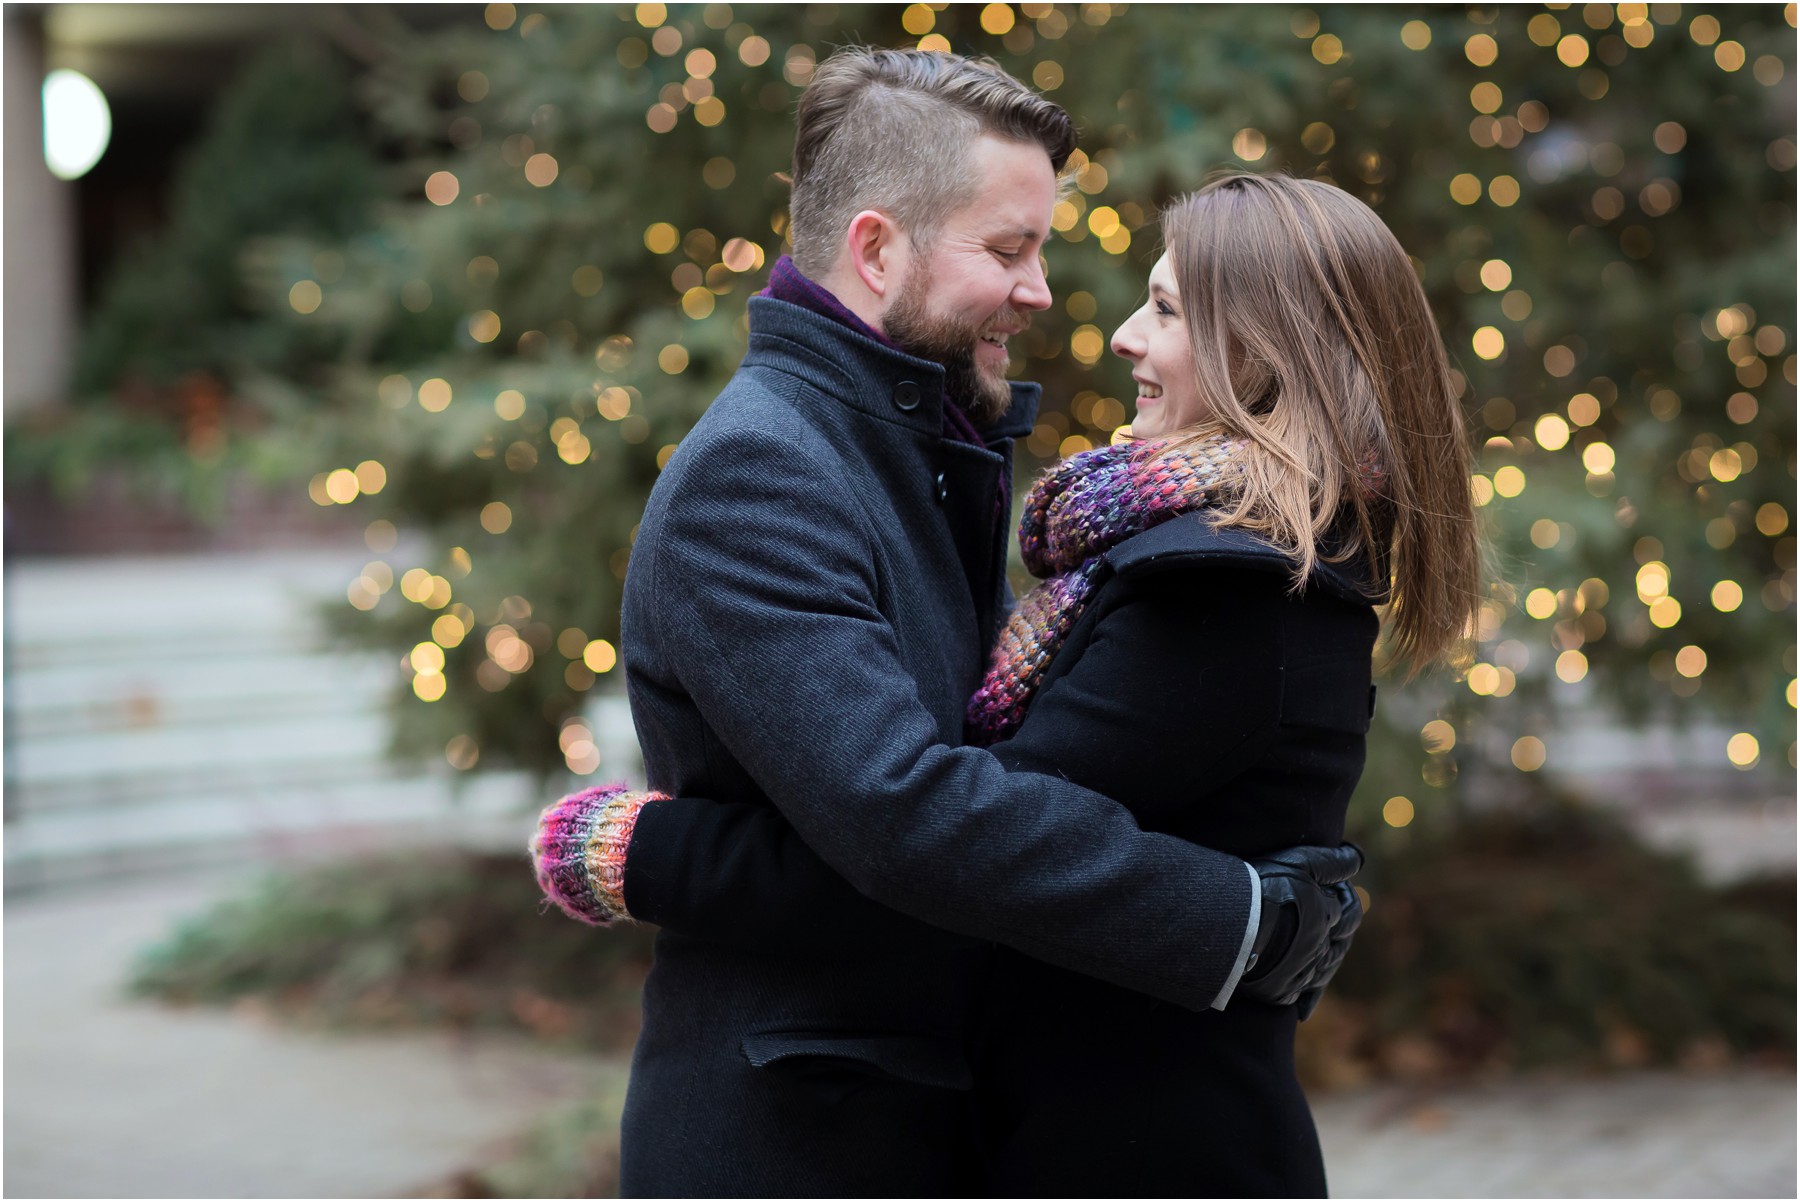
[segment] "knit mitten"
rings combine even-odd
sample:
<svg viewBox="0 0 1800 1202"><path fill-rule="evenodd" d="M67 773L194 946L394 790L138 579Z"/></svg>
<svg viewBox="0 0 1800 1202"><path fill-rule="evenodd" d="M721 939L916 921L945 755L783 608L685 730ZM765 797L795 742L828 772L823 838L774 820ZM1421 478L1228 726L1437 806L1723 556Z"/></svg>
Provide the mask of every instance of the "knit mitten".
<svg viewBox="0 0 1800 1202"><path fill-rule="evenodd" d="M572 794L543 810L530 846L537 881L546 898L571 917L597 927L630 918L623 896L626 856L638 816L645 803L667 799L667 795L651 791L631 791L622 783L594 787Z"/></svg>

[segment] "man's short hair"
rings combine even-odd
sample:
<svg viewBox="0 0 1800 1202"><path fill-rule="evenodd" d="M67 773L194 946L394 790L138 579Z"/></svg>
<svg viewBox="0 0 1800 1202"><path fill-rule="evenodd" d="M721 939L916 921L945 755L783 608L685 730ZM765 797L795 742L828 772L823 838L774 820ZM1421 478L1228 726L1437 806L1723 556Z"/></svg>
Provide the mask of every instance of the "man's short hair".
<svg viewBox="0 0 1800 1202"><path fill-rule="evenodd" d="M866 208L888 213L914 241L928 246L942 220L972 198L975 183L968 161L976 137L986 134L1043 147L1054 171L1060 172L1076 145L1074 123L1062 107L1031 90L990 60L929 51L850 47L820 62L798 105L789 230L795 264L815 280L831 270L852 217Z"/></svg>

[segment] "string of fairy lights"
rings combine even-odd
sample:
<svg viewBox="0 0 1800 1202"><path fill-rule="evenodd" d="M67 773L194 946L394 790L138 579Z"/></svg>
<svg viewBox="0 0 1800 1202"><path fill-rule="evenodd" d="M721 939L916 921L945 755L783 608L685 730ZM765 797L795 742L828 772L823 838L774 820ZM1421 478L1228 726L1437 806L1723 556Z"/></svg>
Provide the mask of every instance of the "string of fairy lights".
<svg viewBox="0 0 1800 1202"><path fill-rule="evenodd" d="M1678 700L1698 696L1713 661L1700 639L1664 646L1701 605L1718 614L1791 610L1796 592L1790 506L1736 496L1703 522L1706 545L1721 551L1748 537L1767 540L1777 570L1766 578L1682 579L1656 532L1637 535L1629 577L1494 584L1472 631L1474 652L1455 678L1476 702L1512 697L1526 675L1581 690L1597 643L1639 649L1645 673ZM1493 313L1451 350L1484 365L1529 360L1561 401L1528 417L1506 396L1478 397L1473 420L1482 442L1472 499L1545 553L1566 551L1582 537L1567 513L1528 513L1535 479L1579 476L1581 487L1621 528L1634 531L1639 507L1620 491L1619 382L1582 372L1591 349L1577 332L1549 341L1538 320L1532 265L1490 253L1457 263L1454 284ZM1466 94L1469 144L1481 151L1516 151L1503 171L1448 170L1442 177L1444 205L1505 218L1539 188L1582 170L1599 178L1585 206L1622 255L1602 270L1603 285L1629 288L1657 249L1656 223L1684 205L1684 189L1672 168L1643 176L1616 140L1542 136L1564 121L1540 98L1508 94L1499 79L1478 79ZM788 113L827 44L775 39L751 26L749 9L645 3L622 8L612 55L622 70L676 63L679 77L653 87L641 112L645 129L660 139L690 122L706 129ZM1482 70L1511 55L1539 54L1547 69L1573 72L1577 93L1595 102L1611 91L1609 72L1646 47L1680 38L1710 55L1711 69L1776 89L1792 68L1777 54L1754 54L1716 14L1684 12L1680 4L1549 4L1525 21L1521 40L1473 10L1431 19L1395 13L1388 35L1411 53L1452 52ZM449 653L476 639L476 684L493 692L547 660L560 663L566 687L582 693L617 666L617 648L574 627L553 632L519 596L480 616L455 598L456 579L474 570L469 550L453 547L441 572L371 560L346 589L349 605L372 612L391 594L422 608L429 631L404 658L403 671L422 704L447 696ZM1795 469L1755 437L1769 404L1790 404L1797 374L1792 332L1745 300L1724 299L1677 322L1673 361L1685 372L1726 358L1737 387L1720 406L1730 428L1698 431L1674 462L1677 477L1708 504L1756 473ZM640 388L622 374L633 361L673 378L687 371L693 355L681 337L641 349L621 333L595 347L596 382L586 407L558 414L534 435L489 434L472 451L523 475L552 456L571 467L588 463L599 437L641 444L649 435ZM899 11L899 27L921 49L946 51L970 21L1013 56L1035 56L1023 75L1054 96L1079 40L1126 16L1128 5L987 4L983 7L914 3ZM761 231L720 233L655 219L641 229L642 250L666 262L671 308L692 324L727 319L744 335L742 307L722 305L780 254L786 215L774 211ZM1137 269L1126 257L1155 212L1117 187L1119 152L1106 146L1076 150L1067 169L1074 185L1055 206L1052 227L1062 243L1092 242L1124 271ZM1047 409L1023 446L1041 461L1063 458L1128 432L1126 404L1095 389L1079 390L1065 408ZM1077 289L1061 301L1072 326L1059 342L1035 329L1026 357L1095 367L1107 352L1106 319L1094 294ZM1328 120L1297 119L1293 131L1240 127L1228 139L1236 160L1254 168L1287 140L1323 157L1351 135ZM522 129L500 138L497 152L529 197L580 170ZM1314 65L1343 70L1363 47L1312 10L1298 9L1287 26ZM385 489L387 470L373 459L319 473L308 488L318 505L346 505ZM392 374L376 390L380 404L443 414L455 396L450 379ZM1458 730L1442 715L1422 726L1423 784L1443 788L1454 780ZM551 37L555 15L495 2L482 15L494 36ZM1521 773L1553 765L1556 737L1541 729L1519 732L1502 754ZM570 771L586 775L600 767L591 725L578 717L565 723L560 746ZM437 209L480 202L452 164L427 176L422 196ZM1399 166L1372 149L1333 160L1377 192L1395 178ZM1642 391L1648 419L1669 424L1698 402L1660 380ZM1731 730L1717 750L1724 762L1748 771L1765 757L1758 731ZM508 333L504 313L490 306L468 313L461 327L473 344L496 347ZM1670 163L1688 147L1692 131L1667 118L1650 125L1648 140ZM729 188L741 169L727 153L694 164L706 188ZM570 267L570 294L592 298L608 282L605 264ZM526 393L509 387L492 398L495 419L509 426L527 415ZM479 510L482 531L504 538L515 522L512 507L497 498ZM760 87L722 88L730 61L779 74ZM302 317L321 308L321 280L293 283L288 304ZM1791 133L1764 148L1769 171L1792 172L1797 154ZM487 75L470 69L456 78L457 96L474 105L490 94ZM480 759L473 737L458 733L445 753L462 770ZM370 523L367 545L379 557L396 546L392 523ZM1412 822L1416 803L1395 795L1382 811L1390 826ZM431 304L431 285L420 279L401 289L406 308ZM1797 704L1792 642L1781 653L1789 711ZM481 139L462 116L452 125L452 142L467 152ZM500 265L484 254L468 262L469 280L495 278ZM677 449L667 443L654 456L661 469ZM1790 29L1797 20L1792 2L1780 11ZM610 565L622 579L627 548ZM1785 759L1796 760L1790 727ZM1478 28L1450 35L1466 19Z"/></svg>

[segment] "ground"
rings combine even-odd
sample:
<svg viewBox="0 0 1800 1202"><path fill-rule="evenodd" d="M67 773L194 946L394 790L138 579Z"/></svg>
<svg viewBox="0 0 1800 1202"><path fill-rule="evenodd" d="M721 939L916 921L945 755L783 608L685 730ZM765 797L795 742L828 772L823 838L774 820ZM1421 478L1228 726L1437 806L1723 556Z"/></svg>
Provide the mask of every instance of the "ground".
<svg viewBox="0 0 1800 1202"><path fill-rule="evenodd" d="M1793 1075L1737 1071L1710 1076L1649 1072L1589 1080L1550 1079L1509 1082L1428 1093L1388 1088L1314 1099L1332 1194L1341 1197L1794 1197L1796 1188L1795 1083Z"/></svg>
<svg viewBox="0 0 1800 1202"><path fill-rule="evenodd" d="M13 895L5 906L6 1098L6 1195L25 1197L221 1197L392 1196L432 1191L486 1159L544 1112L619 1079L621 1063L596 1057L557 1055L518 1039L424 1034L344 1036L284 1029L253 1010L174 1009L124 998L119 989L133 953L242 877L192 873L177 879L120 880L86 891ZM1384 1087L1314 1099L1334 1195L1353 1197L1633 1196L1646 1197L1795 1196L1795 1083L1793 1074L1724 1070L1707 1075L1644 1073L1585 1080L1521 1080L1431 1092Z"/></svg>

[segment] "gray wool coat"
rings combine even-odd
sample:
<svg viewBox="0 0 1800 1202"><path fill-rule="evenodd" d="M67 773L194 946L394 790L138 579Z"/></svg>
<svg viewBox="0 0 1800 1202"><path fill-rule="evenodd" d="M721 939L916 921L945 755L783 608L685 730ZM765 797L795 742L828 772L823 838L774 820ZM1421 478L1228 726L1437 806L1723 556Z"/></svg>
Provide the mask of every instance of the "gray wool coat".
<svg viewBox="0 0 1800 1202"><path fill-rule="evenodd" d="M772 954L666 930L659 934L624 1118L624 1195L938 1195L968 1191L968 1046L996 941L1036 958L1193 1009L1207 1008L1237 977L1254 908L1255 879L1242 860L1141 828L1121 805L1055 777L1005 771L989 752L961 746L964 709L1008 600L1004 576L1007 521L994 502L1012 444L1035 420L1036 387L1015 384L1013 407L980 448L943 439L943 369L875 342L831 319L768 297L750 300L750 348L736 375L675 453L649 499L624 589L623 640L627 686L651 786L672 795L776 806L802 840L876 906L848 907L832 941L797 953ZM681 871L682 831L646 832L691 810L643 810L626 883Z"/></svg>

